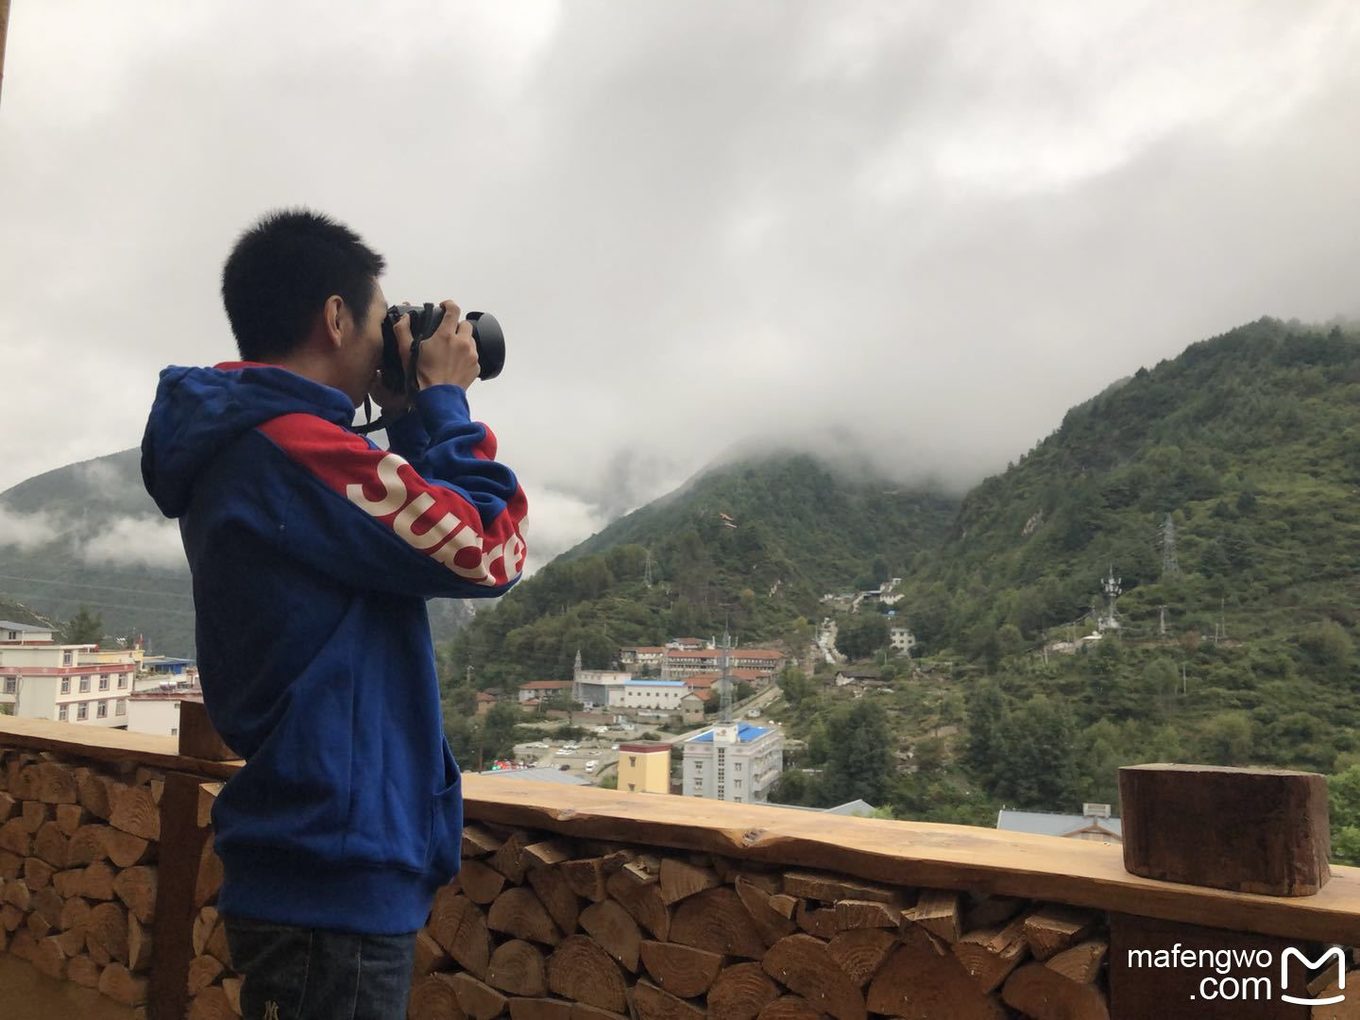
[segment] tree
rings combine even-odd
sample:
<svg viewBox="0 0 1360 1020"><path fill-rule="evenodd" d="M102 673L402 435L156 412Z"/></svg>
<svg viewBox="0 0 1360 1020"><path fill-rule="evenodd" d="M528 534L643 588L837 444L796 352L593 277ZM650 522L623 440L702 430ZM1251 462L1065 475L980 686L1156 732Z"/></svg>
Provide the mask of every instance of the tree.
<svg viewBox="0 0 1360 1020"><path fill-rule="evenodd" d="M832 713L826 722L827 764L823 779L825 800L831 805L861 798L877 805L885 801L895 770L892 734L882 708L873 700L861 699Z"/></svg>
<svg viewBox="0 0 1360 1020"><path fill-rule="evenodd" d="M1069 809L1080 797L1080 779L1077 766L1076 730L1070 709L1063 703L1037 694L1010 715L1006 741L1010 754L996 781L996 793L1019 806L1061 812Z"/></svg>
<svg viewBox="0 0 1360 1020"><path fill-rule="evenodd" d="M82 605L75 616L62 627L61 632L62 642L66 644L96 644L102 639L104 626L101 615L93 613L88 607Z"/></svg>
<svg viewBox="0 0 1360 1020"><path fill-rule="evenodd" d="M984 787L990 788L994 783L999 771L1009 756L1006 744L1009 733L1009 713L1005 698L999 686L993 680L983 680L968 693L966 704L968 731L965 759Z"/></svg>
<svg viewBox="0 0 1360 1020"><path fill-rule="evenodd" d="M853 616L838 629L836 641L837 648L851 659L866 659L889 644L889 625L887 619L880 614L860 613Z"/></svg>

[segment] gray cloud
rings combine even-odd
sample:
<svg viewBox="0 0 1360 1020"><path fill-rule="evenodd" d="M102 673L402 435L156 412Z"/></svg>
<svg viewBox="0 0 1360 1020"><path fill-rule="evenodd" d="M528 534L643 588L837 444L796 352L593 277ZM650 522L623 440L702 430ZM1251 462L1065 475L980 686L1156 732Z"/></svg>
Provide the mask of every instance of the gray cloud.
<svg viewBox="0 0 1360 1020"><path fill-rule="evenodd" d="M41 514L29 514L17 513L0 506L0 547L15 547L22 551L26 551L40 547L54 540L58 534L58 529L49 518Z"/></svg>
<svg viewBox="0 0 1360 1020"><path fill-rule="evenodd" d="M178 527L175 522L160 518L119 517L111 521L79 546L78 553L84 561L94 564L139 565L162 569L185 571L187 565Z"/></svg>
<svg viewBox="0 0 1360 1020"><path fill-rule="evenodd" d="M215 286L233 236L267 207L302 202L344 218L389 257L388 297L457 300L499 313L511 350L504 377L472 389L474 412L492 425L530 493L534 528L550 546L649 499L731 447L794 442L872 460L899 477L937 477L958 488L1004 466L1110 381L1260 314L1317 319L1360 312L1351 272L1360 254L1360 144L1348 128L1360 97L1360 8L1344 2L1173 5L812 3L424 4L387 0L335 17L332 5L104 5L77 1L14 6L0 122L0 343L24 440L0 466L0 490L39 471L136 443L161 364L214 362L234 355Z"/></svg>

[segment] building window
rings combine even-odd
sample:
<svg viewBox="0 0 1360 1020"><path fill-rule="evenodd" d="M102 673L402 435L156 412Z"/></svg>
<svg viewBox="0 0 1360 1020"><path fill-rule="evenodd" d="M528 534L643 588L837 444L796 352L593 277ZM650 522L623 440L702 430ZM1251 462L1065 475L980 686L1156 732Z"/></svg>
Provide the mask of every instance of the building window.
<svg viewBox="0 0 1360 1020"><path fill-rule="evenodd" d="M73 663L73 653L68 650L63 652L63 666L71 666Z"/></svg>
<svg viewBox="0 0 1360 1020"><path fill-rule="evenodd" d="M58 709L58 721L68 721L68 705L61 705Z"/></svg>
<svg viewBox="0 0 1360 1020"><path fill-rule="evenodd" d="M636 767L636 756L630 756L629 759L630 768Z"/></svg>
<svg viewBox="0 0 1360 1020"><path fill-rule="evenodd" d="M71 685L70 678L69 677L61 679L60 692L61 694L66 695L70 694L71 690Z"/></svg>
<svg viewBox="0 0 1360 1020"><path fill-rule="evenodd" d="M119 699L116 701L115 712L116 716L122 716L126 715L127 707L127 699Z"/></svg>
<svg viewBox="0 0 1360 1020"><path fill-rule="evenodd" d="M110 680L108 674L101 674L99 678L99 691L105 691L109 690L110 684Z"/></svg>
<svg viewBox="0 0 1360 1020"><path fill-rule="evenodd" d="M17 677L6 677L4 681L4 694L15 694L17 690Z"/></svg>
<svg viewBox="0 0 1360 1020"><path fill-rule="evenodd" d="M102 700L97 703L97 718L107 718L108 712L108 700Z"/></svg>
<svg viewBox="0 0 1360 1020"><path fill-rule="evenodd" d="M171 728L170 733L171 736L178 736L178 728Z"/></svg>
<svg viewBox="0 0 1360 1020"><path fill-rule="evenodd" d="M77 705L77 720L86 720L88 717L88 703L82 702Z"/></svg>
<svg viewBox="0 0 1360 1020"><path fill-rule="evenodd" d="M128 682L128 677L125 673L119 675L117 685L119 689L126 689Z"/></svg>
<svg viewBox="0 0 1360 1020"><path fill-rule="evenodd" d="M88 693L90 690L91 678L88 676L81 676L79 683L79 691L82 693Z"/></svg>

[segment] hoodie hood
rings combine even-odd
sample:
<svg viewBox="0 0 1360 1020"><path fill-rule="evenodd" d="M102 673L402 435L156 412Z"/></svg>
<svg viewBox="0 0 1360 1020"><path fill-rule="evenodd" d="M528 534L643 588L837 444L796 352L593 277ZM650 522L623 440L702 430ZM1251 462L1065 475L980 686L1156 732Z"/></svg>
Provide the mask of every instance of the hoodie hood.
<svg viewBox="0 0 1360 1020"><path fill-rule="evenodd" d="M294 413L309 413L346 428L352 422L354 409L349 398L341 391L277 366L251 363L225 363L212 368L171 366L162 371L142 443L141 468L145 487L165 517L178 518L187 508L197 474L242 433L279 416Z"/></svg>

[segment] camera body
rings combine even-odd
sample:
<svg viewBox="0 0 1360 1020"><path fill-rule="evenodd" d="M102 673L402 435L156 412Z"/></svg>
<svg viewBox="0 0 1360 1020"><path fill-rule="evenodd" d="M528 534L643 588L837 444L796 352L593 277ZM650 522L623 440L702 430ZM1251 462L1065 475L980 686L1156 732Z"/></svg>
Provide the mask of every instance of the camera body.
<svg viewBox="0 0 1360 1020"><path fill-rule="evenodd" d="M412 339L410 361L413 371L418 361L420 344L437 330L445 314L442 306L427 302L422 305L400 304L389 307L382 325L383 343L381 374L383 385L395 392L406 392L408 385L394 328L402 315L409 314ZM504 365L505 353L504 335L499 323L492 314L474 311L467 313L466 319L472 323L472 334L480 363L479 379L488 380L499 375Z"/></svg>

